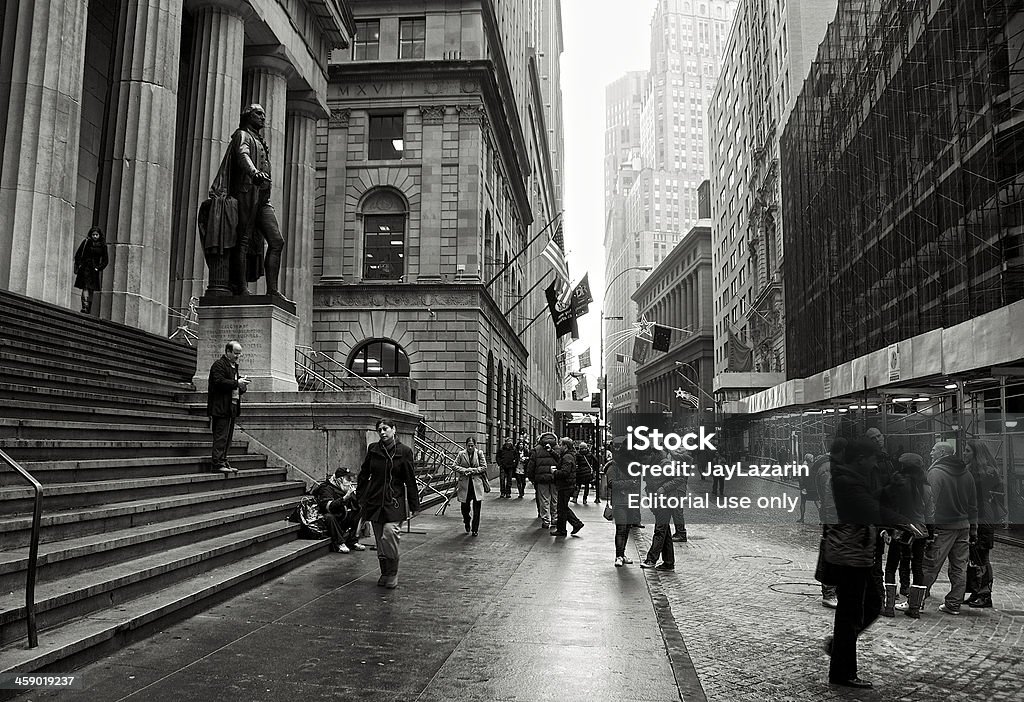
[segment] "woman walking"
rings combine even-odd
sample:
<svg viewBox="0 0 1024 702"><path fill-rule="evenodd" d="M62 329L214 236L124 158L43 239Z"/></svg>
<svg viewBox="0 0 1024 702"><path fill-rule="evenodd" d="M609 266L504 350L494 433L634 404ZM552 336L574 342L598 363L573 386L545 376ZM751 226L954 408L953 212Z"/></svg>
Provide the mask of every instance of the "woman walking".
<svg viewBox="0 0 1024 702"><path fill-rule="evenodd" d="M481 499L484 492L484 480L486 480L486 461L482 450L477 448L475 439L471 436L466 439L465 448L459 452L456 461L456 470L459 475L457 490L458 499L461 504L461 508L466 534L471 532L474 537L478 535L480 520Z"/></svg>
<svg viewBox="0 0 1024 702"><path fill-rule="evenodd" d="M611 504L615 526L615 568L634 563L625 553L631 525L639 523L641 517L639 508L630 508L630 495L634 495L634 502L640 499L641 481L639 475L633 476L626 470L629 460L625 443L617 444L613 452L613 458L604 465L605 488L604 492L606 501Z"/></svg>
<svg viewBox="0 0 1024 702"><path fill-rule="evenodd" d="M75 287L81 289L81 313L90 313L93 299L94 291L99 290L101 286L101 274L108 264L108 254L106 244L102 230L97 226L93 226L88 232L86 238L77 249L74 259Z"/></svg>
<svg viewBox="0 0 1024 702"><path fill-rule="evenodd" d="M375 427L381 440L370 444L358 475L357 496L361 510L361 519L372 524L381 574L376 585L391 589L396 587L398 583L400 524L419 510L419 499L414 470L414 455L412 449L397 440L395 423L389 419L379 419Z"/></svg>
<svg viewBox="0 0 1024 702"><path fill-rule="evenodd" d="M972 588L972 593L966 604L973 608L992 608L993 569L990 560L990 553L994 545L994 526L1000 525L1005 515L1003 504L1003 483L993 455L987 445L978 439L969 439L964 448L964 459L975 483L977 499L978 519L978 534L975 549L977 561L983 568L976 588Z"/></svg>

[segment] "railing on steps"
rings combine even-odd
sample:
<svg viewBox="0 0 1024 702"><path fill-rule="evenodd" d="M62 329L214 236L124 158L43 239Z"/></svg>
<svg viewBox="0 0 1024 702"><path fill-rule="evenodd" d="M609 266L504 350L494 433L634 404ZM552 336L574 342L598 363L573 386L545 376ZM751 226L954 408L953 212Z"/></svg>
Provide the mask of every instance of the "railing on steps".
<svg viewBox="0 0 1024 702"><path fill-rule="evenodd" d="M309 346L297 345L295 351L295 374L300 390L320 392L335 392L353 388L370 390L385 397L389 397L364 378L356 374L332 357Z"/></svg>
<svg viewBox="0 0 1024 702"><path fill-rule="evenodd" d="M36 619L35 592L42 506L43 489L41 484L27 471L0 448L0 459L32 485L35 493L31 536L26 581L26 616L29 648L36 648L38 643Z"/></svg>

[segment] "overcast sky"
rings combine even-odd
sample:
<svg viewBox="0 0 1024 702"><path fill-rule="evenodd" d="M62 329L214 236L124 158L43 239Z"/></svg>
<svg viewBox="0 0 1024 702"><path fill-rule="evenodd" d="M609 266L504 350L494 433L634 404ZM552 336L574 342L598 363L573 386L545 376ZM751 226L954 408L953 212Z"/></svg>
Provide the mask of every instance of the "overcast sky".
<svg viewBox="0 0 1024 702"><path fill-rule="evenodd" d="M575 283L587 272L595 302L589 314L580 320L580 339L569 348L577 354L590 346L592 359L590 390L594 390L599 361L599 311L604 288L603 241L604 234L603 175L605 87L628 71L649 69L650 21L658 0L562 0L564 47L561 66L565 149L565 236L570 272Z"/></svg>

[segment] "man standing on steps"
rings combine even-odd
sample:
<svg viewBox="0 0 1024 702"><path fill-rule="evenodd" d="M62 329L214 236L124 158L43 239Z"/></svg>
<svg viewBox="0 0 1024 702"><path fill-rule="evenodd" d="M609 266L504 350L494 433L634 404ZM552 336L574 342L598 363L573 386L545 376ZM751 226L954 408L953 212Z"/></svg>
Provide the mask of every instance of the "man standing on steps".
<svg viewBox="0 0 1024 702"><path fill-rule="evenodd" d="M227 455L232 441L235 419L240 413L240 398L251 381L248 377L239 375L238 360L242 353L242 347L236 340L226 343L224 355L213 363L209 372L207 413L211 420L211 428L213 436L212 453L212 461L213 467L223 473L234 473L239 471L228 464Z"/></svg>

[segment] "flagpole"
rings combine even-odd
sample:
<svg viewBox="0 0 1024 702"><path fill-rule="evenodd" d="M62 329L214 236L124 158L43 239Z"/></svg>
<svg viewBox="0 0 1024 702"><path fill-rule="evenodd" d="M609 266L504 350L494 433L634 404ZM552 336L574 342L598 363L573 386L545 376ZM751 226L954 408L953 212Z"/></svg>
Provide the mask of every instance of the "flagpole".
<svg viewBox="0 0 1024 702"><path fill-rule="evenodd" d="M541 277L536 283L529 288L511 308L504 313L506 317L522 303L533 290L546 280L553 271L549 271Z"/></svg>
<svg viewBox="0 0 1024 702"><path fill-rule="evenodd" d="M514 256L483 286L489 288L519 257L526 252L541 235L562 217L563 212L558 212L547 225L546 225L529 241L525 247Z"/></svg>

